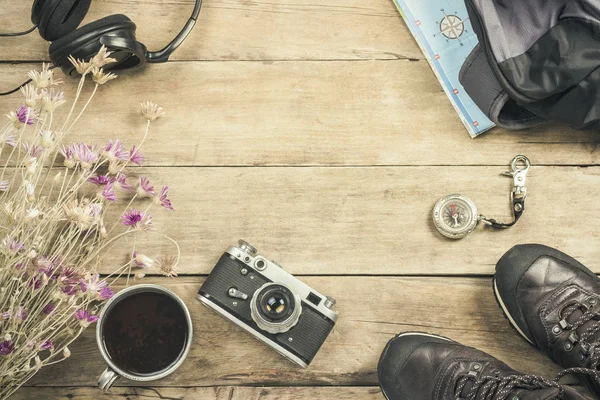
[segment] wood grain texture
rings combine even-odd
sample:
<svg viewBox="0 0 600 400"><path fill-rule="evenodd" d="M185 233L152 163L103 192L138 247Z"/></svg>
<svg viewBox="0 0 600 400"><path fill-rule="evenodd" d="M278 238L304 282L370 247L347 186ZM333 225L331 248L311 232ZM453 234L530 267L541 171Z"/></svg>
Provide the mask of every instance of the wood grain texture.
<svg viewBox="0 0 600 400"><path fill-rule="evenodd" d="M152 210L159 232L166 233L178 241L182 249L181 272L185 274L207 274L226 248L243 238L254 244L268 258L278 260L290 273L326 275L362 274L369 275L417 275L492 274L497 260L513 245L521 243L543 243L563 250L600 273L600 235L596 229L600 224L600 205L596 199L600 189L600 167L533 167L528 176L526 211L518 224L508 230L493 230L480 225L471 235L460 241L447 240L437 232L431 220L431 211L436 201L447 194L457 192L469 196L486 216L504 220L510 220L509 196L513 179L501 176L502 167L287 168L283 167L249 168L155 168L143 168L136 172L150 177L155 184L169 184L176 211L168 213L157 209ZM137 238L138 249L153 257L174 249L161 237L141 235ZM123 263L131 245L131 239L122 245L104 265L102 270L107 273Z"/></svg>
<svg viewBox="0 0 600 400"><path fill-rule="evenodd" d="M213 387L209 388L167 387L145 388L141 387L121 388L113 388L108 394L102 394L101 400L157 399L166 400L302 400L310 399L315 400L381 400L383 397L378 387ZM23 388L13 396L12 400L55 400L92 399L100 397L99 388L81 388L73 387L71 388Z"/></svg>
<svg viewBox="0 0 600 400"><path fill-rule="evenodd" d="M356 0L330 0L325 3L306 0L286 0L274 2L234 0L205 0L196 28L183 45L172 56L172 60L332 60L424 58L397 11L392 0L375 0L367 2ZM88 23L112 14L125 14L137 24L137 38L152 50L163 47L177 34L189 17L193 8L194 0L94 0L84 23ZM0 60L48 60L48 44L35 32L25 37L15 38L3 38L0 42ZM30 27L31 1L0 0L0 18L3 22L2 32L22 31Z"/></svg>
<svg viewBox="0 0 600 400"><path fill-rule="evenodd" d="M144 282L157 282L168 287L181 296L189 308L194 322L194 340L189 357L177 372L161 381L139 386L213 386L242 385L308 386L312 385L377 386L376 366L379 356L387 341L399 332L418 331L439 334L481 349L501 359L513 367L524 372L552 376L559 370L547 357L534 349L511 328L496 304L489 278L409 278L387 277L307 277L303 280L312 287L337 299L336 309L341 314L338 323L308 369L298 368L239 328L199 304L194 298L204 278L195 277L166 280L148 279ZM105 366L96 347L94 326L86 331L73 347L72 357L67 361L41 371L26 385L71 386L95 386L97 378ZM130 386L132 382L117 381L117 386Z"/></svg>
<svg viewBox="0 0 600 400"><path fill-rule="evenodd" d="M72 139L101 142L117 137L131 143L137 142L142 134L142 122L139 116L139 102L151 100L165 107L168 115L157 122L145 147L151 165L245 166L266 165L506 165L517 154L527 154L535 164L598 164L600 136L595 132L576 132L566 128L542 128L525 132L509 132L497 129L475 140L471 139L426 62L395 61L327 62L227 62L171 63L133 72L103 87L73 134ZM0 81L8 88L22 82L27 71L36 65L0 65ZM8 111L20 106L20 96L0 97L0 110ZM67 93L73 96L76 80L68 79Z"/></svg>

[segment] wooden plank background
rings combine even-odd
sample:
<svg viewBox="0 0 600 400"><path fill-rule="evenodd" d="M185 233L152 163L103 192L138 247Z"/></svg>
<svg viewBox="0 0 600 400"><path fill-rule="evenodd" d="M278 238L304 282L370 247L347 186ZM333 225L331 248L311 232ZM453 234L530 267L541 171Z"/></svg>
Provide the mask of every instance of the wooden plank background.
<svg viewBox="0 0 600 400"><path fill-rule="evenodd" d="M144 149L148 164L135 172L170 185L177 212L155 214L156 225L179 242L183 250L180 279L149 277L144 280L166 285L181 295L190 308L195 324L194 347L181 369L166 379L143 386L122 380L106 399L172 398L217 400L380 399L375 366L385 342L400 331L415 330L440 334L485 350L523 371L551 377L558 369L543 355L532 349L510 329L494 302L490 281L496 260L515 243L538 242L561 248L600 273L599 207L596 194L600 191L599 136L594 132L576 132L560 125L516 133L497 129L474 140L469 137L390 0L260 1L248 0L205 0L197 27L169 63L127 73L100 90L90 112L81 121L72 139L101 143L116 136L133 145L142 135L137 104L148 99L163 105L169 114L155 124ZM224 248L244 237L321 292L337 297L340 321L308 370L298 369L237 328L200 306L193 297ZM513 229L495 232L482 228L460 242L443 240L430 223L431 206L441 197L454 191L470 196L486 216L509 218L508 195L512 180L499 175L515 154L527 154L534 165L528 177L529 195L525 215ZM77 343L70 360L40 372L13 399L84 399L97 397L96 380L104 367L90 328ZM138 26L138 38L152 49L161 47L181 28L191 11L194 0L94 0L86 22L114 13L127 14ZM0 38L0 92L25 80L26 72L48 59L47 44L36 33L20 38ZM24 30L29 26L30 3L0 0L2 31ZM149 254L171 250L149 235L146 244ZM0 108L7 111L20 106L18 96L0 98ZM105 273L124 259L117 250L103 265ZM66 91L77 83L67 78Z"/></svg>

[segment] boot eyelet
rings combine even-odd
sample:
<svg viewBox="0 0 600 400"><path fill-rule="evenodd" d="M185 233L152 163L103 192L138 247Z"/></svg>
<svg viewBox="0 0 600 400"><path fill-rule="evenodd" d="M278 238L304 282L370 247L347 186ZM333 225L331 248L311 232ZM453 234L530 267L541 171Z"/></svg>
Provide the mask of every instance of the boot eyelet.
<svg viewBox="0 0 600 400"><path fill-rule="evenodd" d="M566 320L567 319L563 319L559 321L559 326L564 330L565 330L569 329L570 325Z"/></svg>
<svg viewBox="0 0 600 400"><path fill-rule="evenodd" d="M590 304L594 305L595 304L597 303L597 299L593 298L592 298L588 300Z"/></svg>
<svg viewBox="0 0 600 400"><path fill-rule="evenodd" d="M472 367L473 370L478 371L481 369L481 365L479 364L474 364Z"/></svg>
<svg viewBox="0 0 600 400"><path fill-rule="evenodd" d="M564 348L567 351L571 351L573 349L573 345L572 344L568 342L569 343L565 343Z"/></svg>
<svg viewBox="0 0 600 400"><path fill-rule="evenodd" d="M562 331L561 327L559 325L555 325L552 329L553 334L558 335L559 335Z"/></svg>

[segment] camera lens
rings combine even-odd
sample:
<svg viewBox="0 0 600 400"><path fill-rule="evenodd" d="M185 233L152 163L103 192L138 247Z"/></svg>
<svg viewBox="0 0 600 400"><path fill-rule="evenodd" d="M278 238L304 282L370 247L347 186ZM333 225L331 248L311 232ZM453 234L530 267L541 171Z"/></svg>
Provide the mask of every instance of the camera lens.
<svg viewBox="0 0 600 400"><path fill-rule="evenodd" d="M280 320L288 316L293 310L294 300L285 292L287 288L277 287L272 289L263 295L261 301L261 310L264 317L271 320Z"/></svg>
<svg viewBox="0 0 600 400"><path fill-rule="evenodd" d="M279 333L288 331L296 324L301 313L301 303L298 297L287 287L281 284L267 283L255 293L251 303L251 313L253 319L261 329L265 330L271 333Z"/></svg>

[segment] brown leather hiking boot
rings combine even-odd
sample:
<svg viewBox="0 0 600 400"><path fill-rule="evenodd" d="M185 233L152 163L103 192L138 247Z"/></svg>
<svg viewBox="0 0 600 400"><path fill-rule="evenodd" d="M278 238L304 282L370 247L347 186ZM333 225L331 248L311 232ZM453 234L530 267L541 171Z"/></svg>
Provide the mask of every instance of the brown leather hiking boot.
<svg viewBox="0 0 600 400"><path fill-rule="evenodd" d="M498 262L494 281L494 291L499 304L510 323L522 336L534 346L547 353L552 360L566 369L560 375L573 374L593 393L600 397L600 375L598 371L600 364L600 281L593 272L571 257L555 249L541 245L532 244L516 246L507 252Z"/></svg>
<svg viewBox="0 0 600 400"><path fill-rule="evenodd" d="M465 346L446 338L434 335L410 332L401 334L389 341L381 356L378 367L378 377L383 394L389 400L450 400L455 399L478 400L552 400L556 399L571 400L591 400L571 388L543 378L524 374L514 370L488 354L473 348Z"/></svg>

